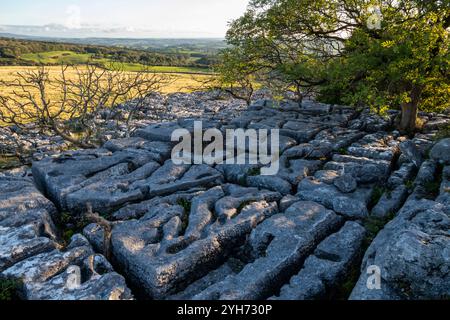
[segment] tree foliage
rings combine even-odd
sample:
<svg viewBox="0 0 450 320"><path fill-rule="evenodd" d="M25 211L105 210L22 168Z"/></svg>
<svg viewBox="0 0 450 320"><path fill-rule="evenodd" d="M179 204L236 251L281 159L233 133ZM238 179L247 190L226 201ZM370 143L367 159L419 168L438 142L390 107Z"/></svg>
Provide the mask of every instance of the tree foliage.
<svg viewBox="0 0 450 320"><path fill-rule="evenodd" d="M266 84L276 81L284 83L286 87L294 88L301 100L303 92L313 91L321 101L371 107L380 112L388 108L398 108L402 110L401 129L414 130L418 109L438 111L449 107L450 85L450 0L433 1L419 0L252 0L245 15L231 23L227 36L228 42L245 58L241 63L248 63L265 76L259 77Z"/></svg>

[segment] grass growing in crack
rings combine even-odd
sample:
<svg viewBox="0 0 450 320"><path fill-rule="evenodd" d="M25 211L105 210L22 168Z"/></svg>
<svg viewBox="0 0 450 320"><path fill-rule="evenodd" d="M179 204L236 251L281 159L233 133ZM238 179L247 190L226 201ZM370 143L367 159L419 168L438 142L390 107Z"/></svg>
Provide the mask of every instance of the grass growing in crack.
<svg viewBox="0 0 450 320"><path fill-rule="evenodd" d="M384 187L378 185L374 187L369 204L369 208L373 208L380 200L384 193L388 191L388 189Z"/></svg>
<svg viewBox="0 0 450 320"><path fill-rule="evenodd" d="M414 188L414 180L412 179L408 179L410 180L405 181L405 185L408 190L412 191Z"/></svg>
<svg viewBox="0 0 450 320"><path fill-rule="evenodd" d="M177 204L183 208L184 212L184 213L181 218L181 222L182 222L180 235L184 235L187 229L189 222L189 218L192 204L189 200L182 198L177 201Z"/></svg>
<svg viewBox="0 0 450 320"><path fill-rule="evenodd" d="M246 187L247 185L247 181L246 176L243 176L238 179L238 184L241 186Z"/></svg>
<svg viewBox="0 0 450 320"><path fill-rule="evenodd" d="M89 223L85 218L77 215L73 215L67 212L61 212L58 219L57 224L59 230L61 230L61 239L65 245L69 244L72 237L74 235L81 232Z"/></svg>
<svg viewBox="0 0 450 320"><path fill-rule="evenodd" d="M395 213L391 212L388 216L384 218L380 218L371 216L367 218L364 222L364 226L367 232L366 236L363 242L363 248L365 252L377 235L384 227L385 225L395 217Z"/></svg>
<svg viewBox="0 0 450 320"><path fill-rule="evenodd" d="M440 190L441 185L443 177L442 178L443 172L443 165L439 164L438 164L434 178L432 181L428 181L424 183L423 188L425 192L425 196L423 196L427 199L433 200L437 197L439 196Z"/></svg>
<svg viewBox="0 0 450 320"><path fill-rule="evenodd" d="M248 205L252 204L254 202L252 201L245 201L241 203L237 209L237 214L240 214L244 208Z"/></svg>
<svg viewBox="0 0 450 320"><path fill-rule="evenodd" d="M182 198L177 201L177 204L183 208L185 212L189 213L191 209L192 204L189 200Z"/></svg>
<svg viewBox="0 0 450 320"><path fill-rule="evenodd" d="M386 189L386 198L390 200L391 198L392 200L392 190L388 189L387 191Z"/></svg>
<svg viewBox="0 0 450 320"><path fill-rule="evenodd" d="M261 175L261 168L255 167L256 168L252 168L248 171L247 175L250 176L257 176Z"/></svg>
<svg viewBox="0 0 450 320"><path fill-rule="evenodd" d="M441 182L439 179L438 181L434 181L426 182L424 186L427 193L431 198L434 198L438 196L440 191Z"/></svg>
<svg viewBox="0 0 450 320"><path fill-rule="evenodd" d="M354 263L350 268L348 274L343 281L338 287L331 290L328 296L328 300L348 300L348 299L356 284L359 279L360 275L360 260L358 263Z"/></svg>
<svg viewBox="0 0 450 320"><path fill-rule="evenodd" d="M19 300L18 291L22 285L21 281L14 279L9 279L4 278L0 279L0 301L6 301Z"/></svg>
<svg viewBox="0 0 450 320"><path fill-rule="evenodd" d="M336 151L340 154L343 155L348 155L348 150L345 148L340 148Z"/></svg>

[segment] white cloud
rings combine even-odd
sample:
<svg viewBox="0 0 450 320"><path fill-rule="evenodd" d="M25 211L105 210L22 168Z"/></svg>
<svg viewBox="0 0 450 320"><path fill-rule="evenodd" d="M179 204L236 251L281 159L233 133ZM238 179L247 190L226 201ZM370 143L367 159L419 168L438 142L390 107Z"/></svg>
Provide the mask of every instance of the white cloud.
<svg viewBox="0 0 450 320"><path fill-rule="evenodd" d="M81 9L79 6L75 5L71 5L67 7L66 11L67 17L65 22L65 26L69 29L80 29L81 27Z"/></svg>

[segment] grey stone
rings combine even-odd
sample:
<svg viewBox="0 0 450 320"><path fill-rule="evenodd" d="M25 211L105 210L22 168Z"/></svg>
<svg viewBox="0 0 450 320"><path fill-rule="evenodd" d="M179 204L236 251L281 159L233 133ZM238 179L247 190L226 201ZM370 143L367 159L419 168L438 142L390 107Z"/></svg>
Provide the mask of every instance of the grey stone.
<svg viewBox="0 0 450 320"><path fill-rule="evenodd" d="M109 213L116 208L121 206L126 203L134 201L143 200L146 196L145 191L140 188L134 188L133 183L148 177L160 167L158 163L152 161L130 173L111 178L90 183L83 187L67 195L65 201L66 207L72 212L83 212L86 208L86 204L90 203L94 211L105 213Z"/></svg>
<svg viewBox="0 0 450 320"><path fill-rule="evenodd" d="M0 180L0 272L34 255L53 250L56 245L56 229L52 220L51 215L55 215L56 210L52 203L43 196L29 180L23 178L3 177Z"/></svg>
<svg viewBox="0 0 450 320"><path fill-rule="evenodd" d="M324 169L327 170L332 170L340 172L342 174L349 174L353 176L358 182L363 183L370 183L381 182L387 179L389 175L390 171L390 165L387 161L381 160L373 160L366 158L361 158L346 156L338 156L334 155L333 160L338 160L342 162L331 161L325 164Z"/></svg>
<svg viewBox="0 0 450 320"><path fill-rule="evenodd" d="M93 253L92 249L86 241L86 245L73 247L65 252L62 252L56 249L55 250L34 255L17 263L5 270L4 270L2 274L7 277L11 277L19 279L25 283L44 282L63 271L69 266L75 264L81 264L83 260Z"/></svg>
<svg viewBox="0 0 450 320"><path fill-rule="evenodd" d="M361 253L361 248L366 232L362 226L354 222L347 222L340 231L330 236L320 243L313 255L307 258L299 274L291 278L290 283L282 287L278 297L273 297L273 299L290 300L300 300L323 299L328 291L340 285L346 279L352 266L357 260Z"/></svg>
<svg viewBox="0 0 450 320"><path fill-rule="evenodd" d="M319 115L331 113L332 109L331 105L322 104L311 100L303 100L302 103L301 108L302 106L303 111L305 111L312 114L319 114Z"/></svg>
<svg viewBox="0 0 450 320"><path fill-rule="evenodd" d="M281 212L282 212L286 211L289 207L300 200L298 197L291 195L285 195L280 201L279 207Z"/></svg>
<svg viewBox="0 0 450 320"><path fill-rule="evenodd" d="M162 123L149 126L145 127L146 128L136 130L133 135L134 137L138 137L152 141L171 142L172 133L178 129L185 129L174 122L169 122L167 123Z"/></svg>
<svg viewBox="0 0 450 320"><path fill-rule="evenodd" d="M260 170L260 165L243 164L241 165L236 164L234 165L220 164L215 168L223 174L225 178L228 182L238 184L245 185L247 176L253 174L255 171L258 175Z"/></svg>
<svg viewBox="0 0 450 320"><path fill-rule="evenodd" d="M355 191L357 187L357 182L353 177L352 175L348 174L344 174L334 180L334 184L341 192L346 193L350 193Z"/></svg>
<svg viewBox="0 0 450 320"><path fill-rule="evenodd" d="M263 220L277 212L276 203L256 202L244 207L240 213L232 219L223 221L207 219L211 222L207 225L203 224L204 219L198 220L197 213L203 217L212 201L203 209L198 206L193 206L189 216L188 230L197 230L190 237L184 234L172 235L173 239L169 241L161 237L159 230L168 222L156 217L148 220L128 221L114 227L112 235L112 245L114 257L123 270L127 270L128 279L135 285L139 287L150 297L161 299L185 289L189 284L204 276L210 271L220 265L220 261L230 253L233 249L242 244L248 234ZM198 234L199 226L203 231L200 239ZM191 221L194 225L190 226Z"/></svg>
<svg viewBox="0 0 450 320"><path fill-rule="evenodd" d="M450 207L450 165L443 168L442 177L442 181L440 189L440 193L436 201L444 204L448 207ZM450 214L450 208L446 211Z"/></svg>
<svg viewBox="0 0 450 320"><path fill-rule="evenodd" d="M276 176L248 176L246 181L248 186L266 189L278 192L284 195L289 195L292 191L292 187L290 183Z"/></svg>
<svg viewBox="0 0 450 320"><path fill-rule="evenodd" d="M0 178L0 221L13 215L22 214L34 209L43 210L47 211L50 215L55 215L56 209L53 204L40 193L32 182L24 178L4 177Z"/></svg>
<svg viewBox="0 0 450 320"><path fill-rule="evenodd" d="M133 295L126 285L125 279L120 275L114 272L110 272L103 274L95 274L75 288L71 289L67 288L66 284L69 280L70 273L66 272L56 276L50 280L42 283L34 283L26 285L26 294L24 297L28 300L67 300L71 301L90 300L133 300Z"/></svg>
<svg viewBox="0 0 450 320"><path fill-rule="evenodd" d="M340 176L339 172L338 172L334 170L319 170L314 174L314 178L319 181L328 184L333 184L334 180Z"/></svg>
<svg viewBox="0 0 450 320"><path fill-rule="evenodd" d="M120 176L130 174L126 183L133 179L133 175L140 176L145 175L146 165L152 158L149 152L144 150L127 150L111 153L103 149L96 149L98 150L76 151L72 153L64 153L55 158L47 158L39 162L33 163L33 175L38 186L47 196L63 210L67 210L66 197L83 188L87 187L91 184L97 184L103 181L111 180L115 182ZM107 192L120 193L122 190L102 190ZM75 202L71 204L74 208L80 205ZM145 169L133 171L143 166ZM84 207L86 203L80 204ZM116 186L120 189L121 185Z"/></svg>
<svg viewBox="0 0 450 320"><path fill-rule="evenodd" d="M349 218L354 219L363 218L368 216L367 203L370 196L369 189L359 189L353 193L345 194L340 192L335 186L326 184L316 180L308 179L304 179L299 183L297 190L298 191L297 195L300 199L308 201L315 201Z"/></svg>
<svg viewBox="0 0 450 320"><path fill-rule="evenodd" d="M408 195L408 190L405 185L400 185L393 190L390 190L384 193L379 201L371 211L371 215L380 218L386 218L394 214L399 210L406 199Z"/></svg>
<svg viewBox="0 0 450 320"><path fill-rule="evenodd" d="M244 188L251 192L248 192L226 196L215 202L214 209L215 214L219 220L225 221L234 217L247 205L253 202L264 201L270 202L279 201L282 197L280 193L276 192L272 192L261 190L252 190L249 188Z"/></svg>
<svg viewBox="0 0 450 320"><path fill-rule="evenodd" d="M432 148L430 153L430 157L435 160L442 164L449 165L450 165L450 138L448 138L440 141Z"/></svg>
<svg viewBox="0 0 450 320"><path fill-rule="evenodd" d="M419 169L423 161L422 156L419 150L412 140L408 140L403 142L400 144L400 149L403 154L411 162Z"/></svg>
<svg viewBox="0 0 450 320"><path fill-rule="evenodd" d="M347 198L349 197L337 197L332 200L333 202L333 210L337 213L341 214L351 219L360 219L364 218L368 216L368 211L366 206L363 202Z"/></svg>
<svg viewBox="0 0 450 320"><path fill-rule="evenodd" d="M392 173L388 180L388 185L390 188L394 188L404 184L413 178L416 171L416 168L414 164L410 163L403 163L400 168L396 171Z"/></svg>
<svg viewBox="0 0 450 320"><path fill-rule="evenodd" d="M361 276L351 295L351 299L358 300L376 300L385 299L389 300L404 299L441 299L450 295L450 274L449 269L450 253L448 249L450 245L449 235L450 225L449 216L444 212L445 207L441 204L427 200L416 201L412 200L407 202L395 219L390 222L377 236L370 246L365 255L361 270ZM368 290L367 283L369 275L367 271L369 266L379 266L381 273L381 290Z"/></svg>
<svg viewBox="0 0 450 320"><path fill-rule="evenodd" d="M0 271L4 270L29 257L52 250L55 246L54 242L48 238L43 236L38 225L29 224L24 226L8 228L0 227Z"/></svg>
<svg viewBox="0 0 450 320"><path fill-rule="evenodd" d="M429 160L425 160L421 166L414 182L415 186L426 186L427 182L428 183L434 182L437 169L437 165L436 162Z"/></svg>
<svg viewBox="0 0 450 320"><path fill-rule="evenodd" d="M104 252L104 230L100 225L93 223L86 226L83 230L83 234L92 246L96 252Z"/></svg>
<svg viewBox="0 0 450 320"><path fill-rule="evenodd" d="M268 298L277 286L281 286L293 273L299 263L308 255L315 245L342 225L342 219L322 206L312 202L298 202L290 207L285 213L276 215L264 222L253 231L250 237L250 245L254 253L256 260L246 266L238 273L227 276L223 281L214 284L193 298L195 300L211 299L222 300L259 300Z"/></svg>
<svg viewBox="0 0 450 320"><path fill-rule="evenodd" d="M168 297L168 300L188 300L200 293L206 289L213 284L221 281L225 279L229 275L233 274L233 270L229 263L225 263L215 270L212 271L200 279L191 284L184 290L172 296Z"/></svg>
<svg viewBox="0 0 450 320"><path fill-rule="evenodd" d="M150 200L143 201L138 203L129 204L123 207L117 211L113 213L111 219L120 221L140 218L145 215L156 216L160 211L161 205L171 205L173 206L177 204L181 201L187 202L191 202L192 198L201 193L205 191L205 188L198 188L185 191L180 191L170 195L164 196L159 196L155 197Z"/></svg>
<svg viewBox="0 0 450 320"><path fill-rule="evenodd" d="M288 160L283 156L280 160L280 168L277 176L287 181L293 185L297 184L304 178L308 176L313 175L315 171L317 171L321 164L321 162L316 160L294 159Z"/></svg>

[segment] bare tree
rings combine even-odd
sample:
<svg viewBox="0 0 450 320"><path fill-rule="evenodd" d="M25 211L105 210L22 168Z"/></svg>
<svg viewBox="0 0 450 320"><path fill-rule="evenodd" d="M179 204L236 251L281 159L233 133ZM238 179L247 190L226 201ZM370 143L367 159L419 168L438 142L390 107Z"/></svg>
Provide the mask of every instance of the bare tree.
<svg viewBox="0 0 450 320"><path fill-rule="evenodd" d="M0 95L0 121L9 125L14 125L26 131L28 123L33 123L41 132L59 135L65 140L78 147L87 148L95 147L100 134L96 120L101 110L108 109L114 110L120 103L131 100L138 101L128 114L125 120L128 127L136 112L143 107L146 98L150 93L160 90L162 86L168 82L168 76L148 72L145 68L137 72L126 72L115 64L105 68L88 63L82 66L61 66L60 72L56 77L52 77L49 70L45 67L17 73L14 81L0 81L0 85L8 88L8 93Z"/></svg>

